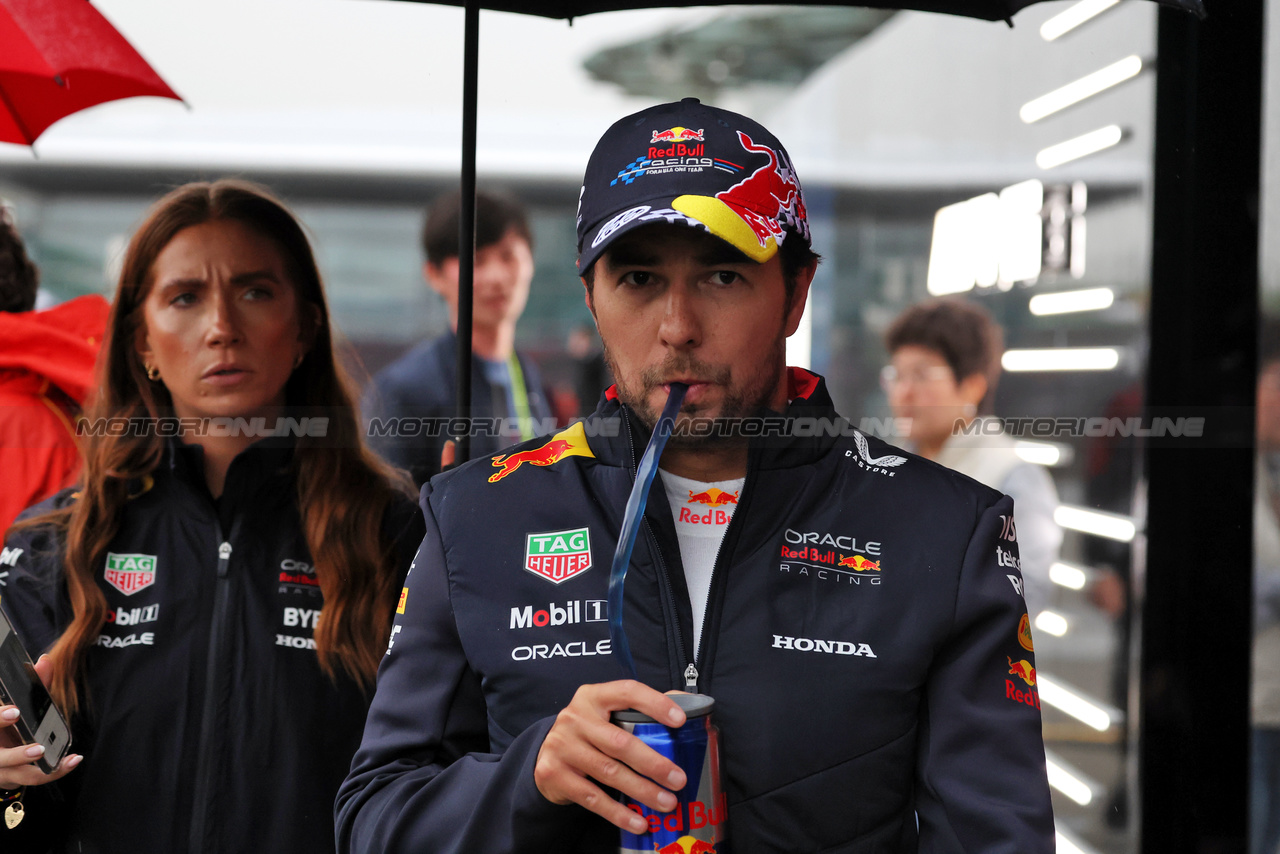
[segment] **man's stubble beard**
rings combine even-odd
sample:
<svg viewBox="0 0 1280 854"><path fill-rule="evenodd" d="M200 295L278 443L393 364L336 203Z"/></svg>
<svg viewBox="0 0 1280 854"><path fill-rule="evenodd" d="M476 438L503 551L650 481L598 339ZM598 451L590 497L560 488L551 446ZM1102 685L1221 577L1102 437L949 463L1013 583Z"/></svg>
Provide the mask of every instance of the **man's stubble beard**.
<svg viewBox="0 0 1280 854"><path fill-rule="evenodd" d="M657 367L643 371L640 379L642 387L637 393L623 384L622 375L606 341L602 338L603 356L615 380L619 400L633 411L649 431L653 430L662 412L651 407L648 401L649 392L664 385L664 377L683 374L711 380L725 390L719 413L715 415L712 430L703 429L697 434L681 426L694 418L706 418L704 407L686 404L681 407L675 429L668 442L668 448L687 450L723 450L748 444L748 439L735 427L734 422L776 414L769 405L786 369L785 336L780 331L772 346L773 358L769 359L762 372L738 388L734 388L732 367L715 368L692 358L669 358Z"/></svg>

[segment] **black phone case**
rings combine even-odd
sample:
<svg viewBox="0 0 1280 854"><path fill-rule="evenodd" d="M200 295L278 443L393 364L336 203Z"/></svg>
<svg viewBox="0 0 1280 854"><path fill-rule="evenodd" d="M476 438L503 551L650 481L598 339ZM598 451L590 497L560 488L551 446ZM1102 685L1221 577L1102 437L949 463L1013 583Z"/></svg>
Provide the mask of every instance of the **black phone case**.
<svg viewBox="0 0 1280 854"><path fill-rule="evenodd" d="M50 752L46 747L46 753L35 760L38 767L46 773L52 773L70 749L72 739L70 730L57 707L52 705L51 710L62 720L67 734L66 740L57 752L51 756ZM14 726L22 742L26 744L36 743L34 726L38 726L39 722L28 721L25 717L20 717ZM14 632L14 637L22 654L23 669L29 673L31 677L38 680L34 672L34 666L25 648ZM16 704L11 690L0 679L0 705ZM5 615L0 611L0 618L8 632L13 632L12 627ZM40 690L45 690L42 685Z"/></svg>

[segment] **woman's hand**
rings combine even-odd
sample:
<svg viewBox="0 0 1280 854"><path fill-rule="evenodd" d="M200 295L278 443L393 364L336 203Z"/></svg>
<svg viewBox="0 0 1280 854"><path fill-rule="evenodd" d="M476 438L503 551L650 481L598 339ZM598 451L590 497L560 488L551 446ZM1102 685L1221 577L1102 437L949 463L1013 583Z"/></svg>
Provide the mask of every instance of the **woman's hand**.
<svg viewBox="0 0 1280 854"><path fill-rule="evenodd" d="M16 705L0 706L0 790L10 790L25 786L41 785L59 779L79 764L83 757L76 754L65 756L55 771L47 775L33 763L45 751L42 745L22 744L13 726L20 716ZM35 665L36 672L47 686L50 675L51 666L45 655Z"/></svg>

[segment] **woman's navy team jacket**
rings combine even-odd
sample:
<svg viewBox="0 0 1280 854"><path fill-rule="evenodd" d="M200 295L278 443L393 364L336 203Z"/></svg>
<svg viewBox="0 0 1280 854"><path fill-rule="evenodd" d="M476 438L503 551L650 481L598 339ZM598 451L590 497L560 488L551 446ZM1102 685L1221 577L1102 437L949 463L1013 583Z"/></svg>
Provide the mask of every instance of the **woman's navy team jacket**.
<svg viewBox="0 0 1280 854"><path fill-rule="evenodd" d="M981 852L985 854L1049 854L1055 847L1030 633L1023 601L1010 499L961 475L856 433L837 417L820 377L792 369L790 407L773 426L791 435L752 439L746 480L716 561L698 661L691 661L691 616L672 513L712 514L729 498L704 492L682 507L669 508L663 489L653 489L625 584L625 625L639 678L659 690L684 689L690 663L697 669L697 690L715 697L728 806L728 840L734 852ZM645 433L627 409L609 400L592 421L437 477L421 491L428 532L406 583L361 745L337 801L340 852L604 852L617 849L619 831L580 807L552 805L537 791L532 771L543 738L580 685L625 678L610 650L606 603L610 562Z"/></svg>
<svg viewBox="0 0 1280 854"><path fill-rule="evenodd" d="M200 447L171 445L164 461L127 504L96 579L108 603L108 619L86 657L82 713L73 722L73 751L86 756L82 764L56 784L26 790L27 819L18 829L42 827L38 846L10 848L0 827L0 851L139 852L252 852L311 854L333 850L332 801L357 746L370 697L343 673L333 680L320 669L312 635L324 602L300 520L290 439L263 439L232 460L218 508L205 488ZM71 619L59 543L43 527L18 531L6 542L0 601L33 658L50 647ZM423 524L416 507L407 498L390 506L384 522L384 539L394 543L397 579L405 572ZM35 508L37 512L75 500L69 489Z"/></svg>

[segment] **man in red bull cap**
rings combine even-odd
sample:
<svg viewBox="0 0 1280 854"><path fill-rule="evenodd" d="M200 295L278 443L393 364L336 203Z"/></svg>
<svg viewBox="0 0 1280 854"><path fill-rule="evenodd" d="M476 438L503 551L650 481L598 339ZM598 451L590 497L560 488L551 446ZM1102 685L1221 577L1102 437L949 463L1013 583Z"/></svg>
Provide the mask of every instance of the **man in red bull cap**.
<svg viewBox="0 0 1280 854"><path fill-rule="evenodd" d="M337 800L339 851L619 852L619 827L640 833L649 823L614 797L619 792L664 814L676 807L675 792L700 781L609 721L613 711L631 708L677 727L685 717L664 691L702 692L714 696L728 818L718 830L738 853L808 851L1050 853L1054 836L1035 688L1011 700L1006 684L1013 654L1034 668L1033 655L1017 634L1026 603L998 552L1017 554L1001 518L1012 516L1012 500L963 476L859 433L835 412L821 376L785 365L785 340L798 326L817 267L801 184L777 137L749 118L688 99L628 115L606 131L588 163L578 209L579 272L616 382L591 420L557 436L573 449L545 464L503 466L546 441L521 445L506 458L478 459L432 481L421 496L427 528L382 667L362 746ZM630 560L621 615L607 613L609 567L639 459L674 383L688 387ZM609 618L623 618L637 678L613 656ZM687 828L711 813L690 807L663 819ZM705 498L722 493L737 500L709 505ZM547 575L548 560L566 571Z"/></svg>

